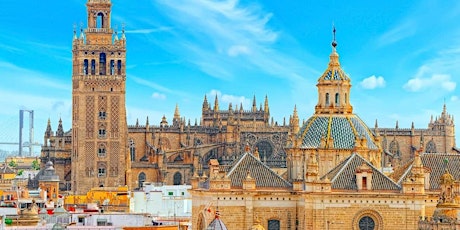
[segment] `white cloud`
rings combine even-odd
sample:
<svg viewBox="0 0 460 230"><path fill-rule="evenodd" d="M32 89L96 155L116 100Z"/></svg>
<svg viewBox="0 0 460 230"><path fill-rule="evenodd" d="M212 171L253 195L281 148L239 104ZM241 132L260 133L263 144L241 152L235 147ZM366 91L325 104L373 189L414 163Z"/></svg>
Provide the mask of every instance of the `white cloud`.
<svg viewBox="0 0 460 230"><path fill-rule="evenodd" d="M165 100L166 99L166 95L165 94L161 94L161 93L156 92L152 94L152 98L161 100Z"/></svg>
<svg viewBox="0 0 460 230"><path fill-rule="evenodd" d="M225 80L233 80L249 70L256 70L275 77L284 78L293 81L298 81L290 77L299 74L314 74L316 71L307 66L304 61L295 58L290 54L286 54L276 49L277 42L281 32L274 29L269 25L272 13L264 11L262 7L256 3L247 4L236 0L208 1L189 1L185 0L171 1L164 0L160 1L154 1L155 7L171 20L170 24L175 28L167 41L154 37L148 38L151 42L168 50L172 53L183 55L181 59L186 60L197 67L202 72L213 77ZM283 38L290 38L289 34L283 32ZM303 57L310 55L304 52Z"/></svg>
<svg viewBox="0 0 460 230"><path fill-rule="evenodd" d="M229 48L227 53L228 53L229 56L234 57L244 54L249 54L250 52L249 48L247 46L239 45L234 45Z"/></svg>
<svg viewBox="0 0 460 230"><path fill-rule="evenodd" d="M371 76L362 80L360 84L363 88L367 89L384 88L386 83L383 77L381 76L375 77L377 76L373 75Z"/></svg>
<svg viewBox="0 0 460 230"><path fill-rule="evenodd" d="M229 104L232 103L233 109L235 109L237 105L238 107L242 104L244 109L249 109L251 104L251 100L243 96L232 95L228 94L224 94L220 91L214 89L207 93L208 102L214 105L214 101L217 94L217 96L219 101L219 105L221 109L226 109Z"/></svg>
<svg viewBox="0 0 460 230"><path fill-rule="evenodd" d="M427 89L439 89L451 92L451 91L455 90L456 86L456 82L455 82L451 80L451 76L447 74L433 74L429 77L421 77L417 76L411 79L404 85L404 89L408 90L409 91L415 92Z"/></svg>
<svg viewBox="0 0 460 230"><path fill-rule="evenodd" d="M154 33L158 32L169 31L173 29L172 27L167 27L163 26L161 27L149 29L143 29L129 30L125 31L125 33L130 34L147 34Z"/></svg>
<svg viewBox="0 0 460 230"><path fill-rule="evenodd" d="M450 100L453 102L455 102L459 100L459 97L454 95L455 96L451 96Z"/></svg>
<svg viewBox="0 0 460 230"><path fill-rule="evenodd" d="M129 79L133 80L136 83L156 90L165 93L172 94L184 97L188 97L188 94L182 91L174 90L171 89L158 84L152 81L144 80L146 79L141 78L131 75L129 75ZM164 97L166 98L165 94ZM157 93L160 94L162 93Z"/></svg>
<svg viewBox="0 0 460 230"><path fill-rule="evenodd" d="M382 46L398 42L399 41L411 36L416 33L416 25L412 20L408 20L406 21L401 23L383 34L377 39L378 45Z"/></svg>

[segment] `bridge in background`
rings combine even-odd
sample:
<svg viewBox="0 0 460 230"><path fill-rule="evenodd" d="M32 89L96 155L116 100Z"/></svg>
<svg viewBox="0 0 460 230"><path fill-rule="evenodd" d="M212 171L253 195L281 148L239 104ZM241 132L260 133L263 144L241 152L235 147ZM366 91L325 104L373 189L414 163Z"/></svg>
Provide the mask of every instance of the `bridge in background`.
<svg viewBox="0 0 460 230"><path fill-rule="evenodd" d="M12 122L17 119L9 118L1 122L0 123L0 150L4 146L15 146L18 151L17 156L24 156L23 149L27 147L29 151L28 154L30 157L33 153L34 146L41 146L41 144L34 141L34 110L19 110L19 125L15 127L19 127L18 131L12 129ZM24 116L25 113L28 113L29 132L28 137L28 141L23 140ZM0 155L1 159L3 155L7 154L3 152ZM16 132L18 136L15 135Z"/></svg>

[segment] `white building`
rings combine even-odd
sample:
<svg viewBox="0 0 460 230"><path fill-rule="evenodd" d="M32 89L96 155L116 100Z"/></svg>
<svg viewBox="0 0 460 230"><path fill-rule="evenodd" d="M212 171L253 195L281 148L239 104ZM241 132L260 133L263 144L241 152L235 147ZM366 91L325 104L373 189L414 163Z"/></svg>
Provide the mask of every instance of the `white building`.
<svg viewBox="0 0 460 230"><path fill-rule="evenodd" d="M137 213L149 213L153 219L164 220L170 220L172 221L177 218L177 220L189 219L191 216L192 201L188 189L192 189L190 185L159 185L155 183L144 182L143 190L139 191L134 191L130 201L130 212Z"/></svg>

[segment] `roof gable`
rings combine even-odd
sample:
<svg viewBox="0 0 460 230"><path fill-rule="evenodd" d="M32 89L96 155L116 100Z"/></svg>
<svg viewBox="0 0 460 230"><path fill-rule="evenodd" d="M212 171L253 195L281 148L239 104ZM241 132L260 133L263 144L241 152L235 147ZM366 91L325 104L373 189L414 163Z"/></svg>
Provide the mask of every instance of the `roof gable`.
<svg viewBox="0 0 460 230"><path fill-rule="evenodd" d="M267 187L274 188L278 187L282 188L291 187L291 184L271 169L250 153L246 151L242 156L230 170L227 175L231 181L231 185L237 187L241 187L248 174L249 173L252 178L256 180L256 187Z"/></svg>
<svg viewBox="0 0 460 230"><path fill-rule="evenodd" d="M323 176L321 179L329 178L331 182L331 189L352 190L359 190L356 182L356 170L364 164L368 166L372 171L372 190L399 190L402 188L400 186L373 166L373 165L358 154L354 152L351 156L339 164L334 168Z"/></svg>

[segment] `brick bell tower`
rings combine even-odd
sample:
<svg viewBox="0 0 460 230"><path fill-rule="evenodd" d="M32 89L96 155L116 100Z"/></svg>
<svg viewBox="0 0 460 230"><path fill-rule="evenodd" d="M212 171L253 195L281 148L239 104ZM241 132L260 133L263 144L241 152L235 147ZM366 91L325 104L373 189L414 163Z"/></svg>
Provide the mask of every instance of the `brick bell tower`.
<svg viewBox="0 0 460 230"><path fill-rule="evenodd" d="M72 191L76 194L84 194L93 187L114 187L128 184L130 164L127 153L127 127L125 103L126 85L126 38L123 30L120 39L111 27L111 0L87 0L87 29L81 29L80 36L74 31L73 45L72 102L72 140L71 169Z"/></svg>

